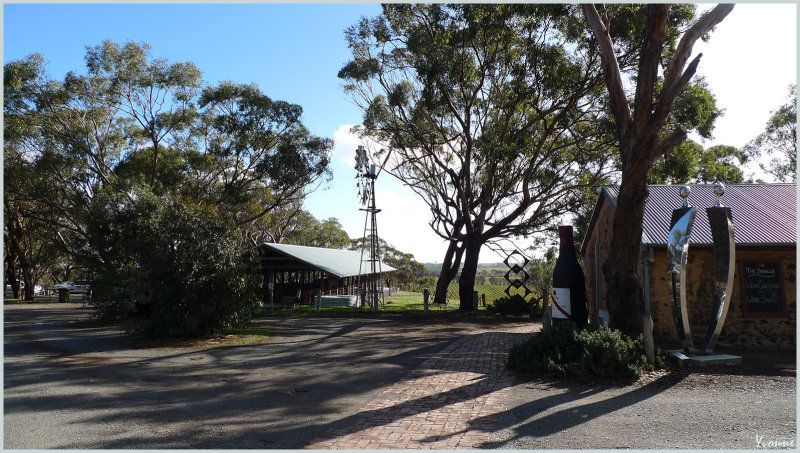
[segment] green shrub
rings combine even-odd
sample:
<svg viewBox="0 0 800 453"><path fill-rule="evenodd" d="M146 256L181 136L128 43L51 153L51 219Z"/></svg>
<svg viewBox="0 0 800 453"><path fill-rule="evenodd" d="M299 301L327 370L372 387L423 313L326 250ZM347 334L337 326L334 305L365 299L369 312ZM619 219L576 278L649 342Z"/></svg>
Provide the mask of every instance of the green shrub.
<svg viewBox="0 0 800 453"><path fill-rule="evenodd" d="M612 330L605 326L589 325L585 330L579 330L571 323L561 323L512 348L509 355L509 367L519 372L536 373L549 373L562 376L587 377L609 380L631 380L639 378L645 370L650 370L654 367L646 359L642 338L633 339L617 330ZM657 365L664 362L657 359Z"/></svg>
<svg viewBox="0 0 800 453"><path fill-rule="evenodd" d="M491 313L498 313L512 315L518 315L529 314L533 305L532 302L525 301L522 297L501 297L488 305L487 311Z"/></svg>
<svg viewBox="0 0 800 453"><path fill-rule="evenodd" d="M239 245L239 234L234 225L220 217L215 208L155 195L146 190L133 190L131 195L116 193L98 195L93 208L93 217L88 227L89 242L96 254L92 267L103 282L90 301L98 318L122 318L139 314L138 332L148 338L173 336L202 338L216 335L224 328L245 326L259 307L257 262L249 264Z"/></svg>

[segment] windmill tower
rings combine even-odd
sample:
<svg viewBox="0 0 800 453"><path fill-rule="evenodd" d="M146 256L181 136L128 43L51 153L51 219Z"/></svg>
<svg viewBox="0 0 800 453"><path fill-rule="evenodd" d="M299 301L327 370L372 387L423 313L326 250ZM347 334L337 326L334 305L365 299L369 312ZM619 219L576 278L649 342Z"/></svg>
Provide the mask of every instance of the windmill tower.
<svg viewBox="0 0 800 453"><path fill-rule="evenodd" d="M376 214L382 210L376 208L374 185L377 177L376 164L369 164L367 152L363 146L359 145L356 151L357 186L359 190L359 199L364 208L359 209L366 212L364 234L365 241L361 247L361 259L357 286L361 295L361 300L373 308L373 312L377 313L379 303L384 304L383 291L383 278L381 266Z"/></svg>

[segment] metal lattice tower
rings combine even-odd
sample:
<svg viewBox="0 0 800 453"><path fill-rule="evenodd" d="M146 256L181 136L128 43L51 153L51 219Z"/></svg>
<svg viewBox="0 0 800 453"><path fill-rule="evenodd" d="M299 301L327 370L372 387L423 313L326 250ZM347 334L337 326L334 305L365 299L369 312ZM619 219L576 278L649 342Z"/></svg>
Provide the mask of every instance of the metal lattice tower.
<svg viewBox="0 0 800 453"><path fill-rule="evenodd" d="M364 240L361 246L361 259L357 287L362 295L360 299L373 308L373 312L377 312L379 303L384 305L383 288L383 278L380 259L379 240L377 228L376 214L382 210L376 208L374 184L377 177L376 166L369 163L366 150L363 146L359 145L356 151L356 165L360 203L366 207L359 210L366 211L364 232L363 236ZM365 250L368 246L368 255L365 259ZM365 289L361 290L362 281Z"/></svg>

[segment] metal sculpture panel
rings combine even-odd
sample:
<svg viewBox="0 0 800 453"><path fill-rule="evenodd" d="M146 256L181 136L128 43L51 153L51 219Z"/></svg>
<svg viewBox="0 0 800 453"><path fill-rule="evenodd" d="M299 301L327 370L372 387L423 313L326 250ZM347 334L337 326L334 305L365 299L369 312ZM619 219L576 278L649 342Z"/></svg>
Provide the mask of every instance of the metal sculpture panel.
<svg viewBox="0 0 800 453"><path fill-rule="evenodd" d="M730 303L734 278L735 262L735 246L732 216L730 208L722 206L720 199L724 192L725 186L718 183L713 190L718 198L716 205L706 209L712 234L715 263L715 274L712 316L710 320L702 353L711 354L722 329ZM686 354L696 353L693 343L687 308L686 282L688 251L688 243L697 208L689 206L688 201L690 190L689 186L684 186L679 193L684 200L683 207L673 211L667 248L667 271L670 278L673 302L673 314L681 346Z"/></svg>
<svg viewBox="0 0 800 453"><path fill-rule="evenodd" d="M667 256L668 273L672 287L673 309L673 316L678 332L679 341L686 354L693 352L694 348L688 314L686 291L686 278L689 240L697 209L688 205L689 188L686 186L681 189L680 195L684 198L684 206L673 211L671 226L668 239Z"/></svg>
<svg viewBox="0 0 800 453"><path fill-rule="evenodd" d="M715 187L715 193L718 197L717 206L706 208L712 235L715 263L714 306L706 337L704 348L704 353L711 353L721 332L729 308L734 281L735 261L735 244L733 223L731 209L722 205L719 199L724 192L724 186L720 184Z"/></svg>

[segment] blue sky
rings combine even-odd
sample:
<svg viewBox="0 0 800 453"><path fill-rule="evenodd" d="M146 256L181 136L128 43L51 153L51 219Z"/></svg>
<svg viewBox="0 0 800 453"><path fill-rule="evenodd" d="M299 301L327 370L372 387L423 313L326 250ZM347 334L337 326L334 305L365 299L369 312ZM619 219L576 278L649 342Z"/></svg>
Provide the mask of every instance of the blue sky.
<svg viewBox="0 0 800 453"><path fill-rule="evenodd" d="M337 217L352 238L362 235L365 213L358 211L353 155L360 141L347 132L351 126L361 122L362 114L344 93L337 72L350 58L343 31L362 16L373 17L381 12L378 4L4 4L3 9L4 63L38 52L45 56L51 77L60 79L70 70L84 74L85 47L98 45L107 39L122 43L130 40L151 43L153 57L195 63L210 84L229 79L237 83L255 83L270 97L302 105L303 121L313 134L334 138L336 145L332 166L334 178L327 188L311 194L305 207L319 219ZM762 131L771 111L785 102L788 84L796 82L797 57L797 7L793 4L737 4L732 13L717 27L708 43L697 43L694 51L703 53L697 74L704 76L726 114L717 121L713 140L703 143L704 147L720 144L742 146ZM425 262L440 262L447 246L428 227L428 209L411 191L384 174L376 183L379 233L387 242ZM502 259L485 249L481 255L481 262L496 262Z"/></svg>
<svg viewBox="0 0 800 453"><path fill-rule="evenodd" d="M341 89L342 84L335 75L351 56L344 40L344 29L357 22L362 15L374 16L380 12L380 5L366 4L337 5L323 4L290 5L268 4L215 5L158 4L108 5L84 4L5 4L4 9L4 63L36 52L44 54L49 62L48 70L53 77L60 78L68 71L84 72L85 47L98 45L108 39L118 42L143 41L151 43L153 56L174 61L192 61L203 71L205 80L212 83L228 79L238 83L255 82L271 97L299 104L304 107L304 122L314 134L329 136L342 124L360 122L360 113Z"/></svg>

